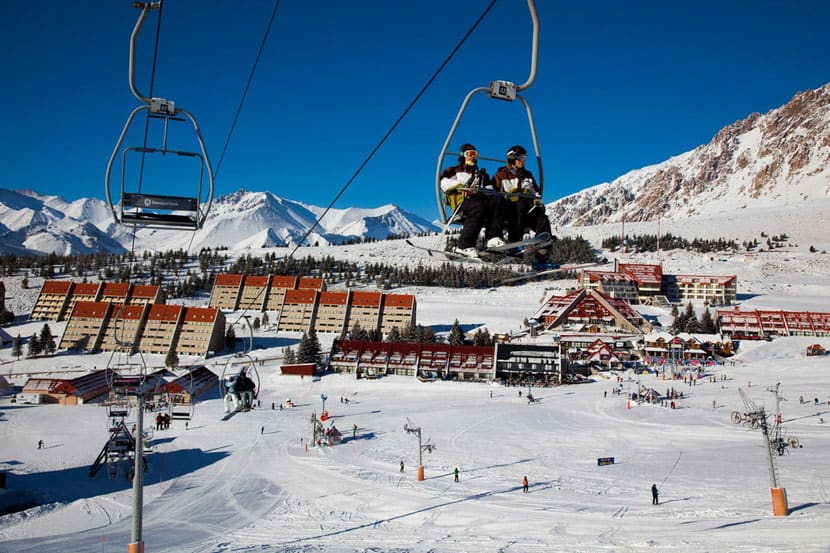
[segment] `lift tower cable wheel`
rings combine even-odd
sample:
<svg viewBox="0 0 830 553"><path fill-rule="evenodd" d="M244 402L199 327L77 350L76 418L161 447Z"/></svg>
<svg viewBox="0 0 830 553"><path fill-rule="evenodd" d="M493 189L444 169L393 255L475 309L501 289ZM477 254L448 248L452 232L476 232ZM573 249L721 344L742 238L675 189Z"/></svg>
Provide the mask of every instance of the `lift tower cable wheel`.
<svg viewBox="0 0 830 553"><path fill-rule="evenodd" d="M198 123L191 113L177 106L173 100L144 96L135 85L135 65L137 37L151 9L160 9L162 2L136 2L133 6L142 9L130 37L129 82L132 93L142 104L132 111L125 124L107 164L105 179L106 198L116 222L123 225L133 225L147 228L197 230L202 227L212 205L214 189L214 175ZM135 189L126 187L126 163L128 153L172 155L198 160L198 183L191 196L175 196L151 192L147 193L141 190L141 184ZM125 137L136 115L143 111L147 112L148 119L161 119L163 126L162 144L158 147L138 146L122 148ZM182 122L191 121L199 147L199 152L172 149L167 145L170 122ZM117 203L113 200L111 178L114 162L121 152L121 175L120 196ZM207 192L203 192L205 172L207 176Z"/></svg>
<svg viewBox="0 0 830 553"><path fill-rule="evenodd" d="M491 98L511 102L518 99L524 106L527 114L529 127L538 168L538 183L540 191L543 191L544 183L542 160L532 110L526 99L519 93L529 88L534 82L536 77L538 56L539 22L534 0L527 0L528 7L533 25L531 60L529 76L525 82L518 85L508 80L494 80L487 86L480 86L471 90L464 99L438 157L435 176L436 197L441 221L446 224L451 220L447 212L448 203L445 199L440 184L443 164L446 156L460 156L461 152L449 152L449 147L469 102L474 95L485 92ZM501 158L479 156L479 159L502 162Z"/></svg>

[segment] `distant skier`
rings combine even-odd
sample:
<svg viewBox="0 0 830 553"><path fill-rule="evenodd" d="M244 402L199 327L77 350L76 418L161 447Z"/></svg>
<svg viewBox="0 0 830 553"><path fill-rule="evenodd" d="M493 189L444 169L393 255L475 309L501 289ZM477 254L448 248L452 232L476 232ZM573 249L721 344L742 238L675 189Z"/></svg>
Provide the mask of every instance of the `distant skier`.
<svg viewBox="0 0 830 553"><path fill-rule="evenodd" d="M353 424L353 440L357 439L356 438L356 433L358 429L358 426L355 424Z"/></svg>
<svg viewBox="0 0 830 553"><path fill-rule="evenodd" d="M43 447L44 443L42 439L38 441L38 449L43 449Z"/></svg>
<svg viewBox="0 0 830 553"><path fill-rule="evenodd" d="M454 472L454 480L455 482L459 482L459 471L458 467L455 467Z"/></svg>
<svg viewBox="0 0 830 553"><path fill-rule="evenodd" d="M404 463L401 459L400 466L400 472L403 473L404 471Z"/></svg>
<svg viewBox="0 0 830 553"><path fill-rule="evenodd" d="M523 493L529 493L529 483L526 474L523 478L522 483L523 489Z"/></svg>
<svg viewBox="0 0 830 553"><path fill-rule="evenodd" d="M264 424L261 428L261 435L264 434Z"/></svg>
<svg viewBox="0 0 830 553"><path fill-rule="evenodd" d="M657 484L653 484L651 488L652 498L652 503L653 505L657 505L659 504L658 495L658 489L656 485Z"/></svg>

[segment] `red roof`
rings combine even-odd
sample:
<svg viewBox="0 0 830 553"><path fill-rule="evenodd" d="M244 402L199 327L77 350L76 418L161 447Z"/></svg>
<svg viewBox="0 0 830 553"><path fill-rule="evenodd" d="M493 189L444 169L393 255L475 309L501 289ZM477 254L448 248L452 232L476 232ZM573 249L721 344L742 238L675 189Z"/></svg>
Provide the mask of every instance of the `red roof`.
<svg viewBox="0 0 830 553"><path fill-rule="evenodd" d="M620 271L629 275L641 284L650 284L660 286L662 279L662 265L638 264L626 264L620 263L618 267Z"/></svg>
<svg viewBox="0 0 830 553"><path fill-rule="evenodd" d="M98 292L100 285L96 283L76 283L73 290L73 295L76 296L80 295L87 296L96 296Z"/></svg>
<svg viewBox="0 0 830 553"><path fill-rule="evenodd" d="M348 292L339 292L327 291L325 292L321 292L319 298L319 304L334 305L346 305L348 301Z"/></svg>
<svg viewBox="0 0 830 553"><path fill-rule="evenodd" d="M409 308L413 306L415 302L415 298L414 295L392 294L387 294L384 301L386 306L393 307L402 307Z"/></svg>
<svg viewBox="0 0 830 553"><path fill-rule="evenodd" d="M297 281L297 276L280 276L278 275L271 278L271 287L292 289L296 287Z"/></svg>
<svg viewBox="0 0 830 553"><path fill-rule="evenodd" d="M268 284L268 276L246 276L244 280L244 287L266 287Z"/></svg>
<svg viewBox="0 0 830 553"><path fill-rule="evenodd" d="M67 294L72 287L73 283L72 281L66 281L48 280L43 283L41 291L42 294L59 294L63 295Z"/></svg>
<svg viewBox="0 0 830 553"><path fill-rule="evenodd" d="M230 286L239 287L243 280L243 275L239 274L217 274L215 281L215 286Z"/></svg>
<svg viewBox="0 0 830 553"><path fill-rule="evenodd" d="M111 297L126 297L130 288L130 284L128 283L110 282L112 283L104 283L103 287L102 296Z"/></svg>
<svg viewBox="0 0 830 553"><path fill-rule="evenodd" d="M298 288L303 289L307 289L322 290L323 288L324 282L322 278L310 277L301 277L299 281Z"/></svg>
<svg viewBox="0 0 830 553"><path fill-rule="evenodd" d="M303 303L314 304L317 298L317 291L308 289L287 289L285 297L284 304L299 303Z"/></svg>
<svg viewBox="0 0 830 553"><path fill-rule="evenodd" d="M113 304L113 309L110 317L121 319L138 320L143 319L144 305L135 305Z"/></svg>
<svg viewBox="0 0 830 553"><path fill-rule="evenodd" d="M96 302L80 301L75 304L75 306L71 317L83 317L97 319L103 319L111 305L109 302Z"/></svg>
<svg viewBox="0 0 830 553"><path fill-rule="evenodd" d="M360 306L379 307L382 299L382 294L379 292L354 291L352 294L351 304L354 306Z"/></svg>
<svg viewBox="0 0 830 553"><path fill-rule="evenodd" d="M184 307L180 305L162 304L151 304L148 316L148 320L160 320L177 321Z"/></svg>
<svg viewBox="0 0 830 553"><path fill-rule="evenodd" d="M185 316L184 318L185 322L210 322L215 321L218 315L219 311L217 308L212 308L208 307L204 308L194 307L185 307Z"/></svg>
<svg viewBox="0 0 830 553"><path fill-rule="evenodd" d="M133 290L131 295L134 298L138 297L143 298L155 298L159 291L160 287L156 285L134 285Z"/></svg>

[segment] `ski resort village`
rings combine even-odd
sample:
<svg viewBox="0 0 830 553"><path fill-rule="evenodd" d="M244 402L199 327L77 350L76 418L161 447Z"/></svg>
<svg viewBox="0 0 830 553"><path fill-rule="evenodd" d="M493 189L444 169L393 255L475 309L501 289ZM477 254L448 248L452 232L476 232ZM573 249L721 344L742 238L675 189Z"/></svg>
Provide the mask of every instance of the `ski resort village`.
<svg viewBox="0 0 830 553"><path fill-rule="evenodd" d="M109 2L38 4L11 0L0 18L5 109L0 142L0 553L830 553L830 93L825 3L642 3L482 2Z"/></svg>

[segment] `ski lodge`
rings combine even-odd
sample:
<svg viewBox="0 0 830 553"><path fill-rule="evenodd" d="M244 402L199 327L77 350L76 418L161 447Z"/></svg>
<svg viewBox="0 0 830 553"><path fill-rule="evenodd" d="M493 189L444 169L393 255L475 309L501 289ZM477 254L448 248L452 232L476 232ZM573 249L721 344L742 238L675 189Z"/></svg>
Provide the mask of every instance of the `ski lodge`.
<svg viewBox="0 0 830 553"><path fill-rule="evenodd" d="M770 339L776 336L812 336L823 337L830 336L830 313L822 312L803 312L776 310L765 310L741 311L737 308L716 310L716 321L721 333L729 336L733 339Z"/></svg>
<svg viewBox="0 0 830 553"><path fill-rule="evenodd" d="M29 395L38 395L42 403L56 403L62 405L82 405L107 395L110 390L108 379L110 371L102 369L78 377L68 378L64 375L30 377L23 386L22 393Z"/></svg>
<svg viewBox="0 0 830 553"><path fill-rule="evenodd" d="M611 297L597 290L579 289L562 296L551 294L533 316L546 330L557 330L561 332L579 332L612 333L626 332L636 334L646 334L653 330L652 326L624 300Z"/></svg>
<svg viewBox="0 0 830 553"><path fill-rule="evenodd" d="M662 265L640 264L625 264L615 260L615 271L599 271L587 269L580 272L578 282L580 288L600 291L607 296L617 299L622 299L631 303L656 304L665 306L669 301L676 303L691 301L707 302L713 305L729 305L735 303L737 296L737 279L736 275L718 276L696 275L673 275L663 273Z"/></svg>

